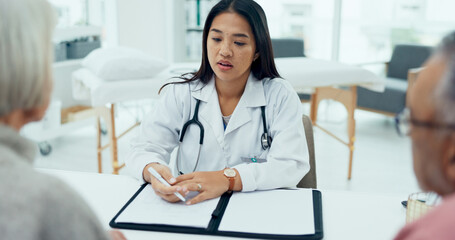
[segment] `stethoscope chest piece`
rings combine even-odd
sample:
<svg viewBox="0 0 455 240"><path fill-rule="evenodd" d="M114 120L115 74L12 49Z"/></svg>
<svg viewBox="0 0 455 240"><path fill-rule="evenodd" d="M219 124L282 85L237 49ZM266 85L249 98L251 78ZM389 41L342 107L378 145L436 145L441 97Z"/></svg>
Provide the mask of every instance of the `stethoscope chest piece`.
<svg viewBox="0 0 455 240"><path fill-rule="evenodd" d="M272 139L269 135L268 137L268 133L263 133L261 136L261 145L263 149L264 150L268 149L270 147L272 140Z"/></svg>

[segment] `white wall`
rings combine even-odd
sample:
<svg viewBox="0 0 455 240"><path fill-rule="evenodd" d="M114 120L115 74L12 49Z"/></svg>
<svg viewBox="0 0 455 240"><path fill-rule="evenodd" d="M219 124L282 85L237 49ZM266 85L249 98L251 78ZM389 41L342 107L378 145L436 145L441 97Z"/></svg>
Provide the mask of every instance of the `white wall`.
<svg viewBox="0 0 455 240"><path fill-rule="evenodd" d="M173 61L173 53L168 52L172 50L167 45L173 46L172 34L167 33L173 29L168 25L170 24L167 18L171 17L168 13L169 4L170 0L117 0L116 13L117 11L117 43L121 46L126 46L138 49L152 55L169 61Z"/></svg>

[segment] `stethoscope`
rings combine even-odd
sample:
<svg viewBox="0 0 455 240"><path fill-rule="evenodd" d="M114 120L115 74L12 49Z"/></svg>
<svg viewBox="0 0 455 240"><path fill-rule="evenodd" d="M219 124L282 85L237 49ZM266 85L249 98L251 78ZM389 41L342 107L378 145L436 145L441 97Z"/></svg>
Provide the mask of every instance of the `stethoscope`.
<svg viewBox="0 0 455 240"><path fill-rule="evenodd" d="M197 99L194 114L192 118L183 125L181 134L179 140L179 145L182 143L187 129L192 123L198 126L200 130L199 147L196 163L192 172L195 172L199 162L200 153L204 138L204 128L202 124L198 119L198 116L200 101L201 100ZM264 150L268 149L271 146L272 140L268 133L266 125L265 106L261 106L261 112L263 127L263 133L261 136L261 145ZM179 146L177 157L176 164L177 170L180 175L185 174L180 171L179 163L180 161L180 151L181 147Z"/></svg>

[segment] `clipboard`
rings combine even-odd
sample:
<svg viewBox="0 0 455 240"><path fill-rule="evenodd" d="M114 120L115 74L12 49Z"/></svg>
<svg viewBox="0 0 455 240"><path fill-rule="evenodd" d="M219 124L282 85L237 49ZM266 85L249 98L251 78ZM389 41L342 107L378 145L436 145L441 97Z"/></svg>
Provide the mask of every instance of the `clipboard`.
<svg viewBox="0 0 455 240"><path fill-rule="evenodd" d="M212 213L210 221L207 228L184 226L177 226L165 224L154 224L128 223L116 222L116 220L122 213L131 204L147 185L145 182L112 219L109 224L113 228L137 230L155 231L190 234L196 234L220 236L225 236L247 238L276 239L304 240L309 239L323 239L322 204L322 195L320 191L312 189L314 229L314 234L306 234L300 235L258 233L234 231L222 231L218 229L222 220L232 194L227 192L222 195L219 200L215 209ZM277 225L282 221L277 218Z"/></svg>

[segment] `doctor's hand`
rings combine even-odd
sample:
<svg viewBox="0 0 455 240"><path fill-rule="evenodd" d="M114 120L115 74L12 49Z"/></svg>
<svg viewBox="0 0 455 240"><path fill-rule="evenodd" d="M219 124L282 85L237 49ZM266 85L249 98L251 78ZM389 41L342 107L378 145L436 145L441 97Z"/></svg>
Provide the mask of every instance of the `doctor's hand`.
<svg viewBox="0 0 455 240"><path fill-rule="evenodd" d="M126 240L126 238L123 234L123 233L117 230L112 230L108 231L108 233L111 239L114 240Z"/></svg>
<svg viewBox="0 0 455 240"><path fill-rule="evenodd" d="M203 201L209 199L215 198L220 196L228 190L229 186L229 181L225 175L223 170L219 171L195 172L189 174L185 174L177 177L176 180L176 184L191 191L197 191L200 193L193 198L186 201L186 204L195 204ZM241 187L241 182L240 177L237 182Z"/></svg>
<svg viewBox="0 0 455 240"><path fill-rule="evenodd" d="M144 180L150 183L152 187L156 194L165 200L169 202L177 202L181 200L173 193L178 192L184 197L189 191L185 187L179 186L175 186L177 180L173 176L170 170L167 166L162 165L158 163L151 163L146 166L143 171L143 176ZM162 183L157 179L147 170L150 167L154 168L171 186L167 186Z"/></svg>

